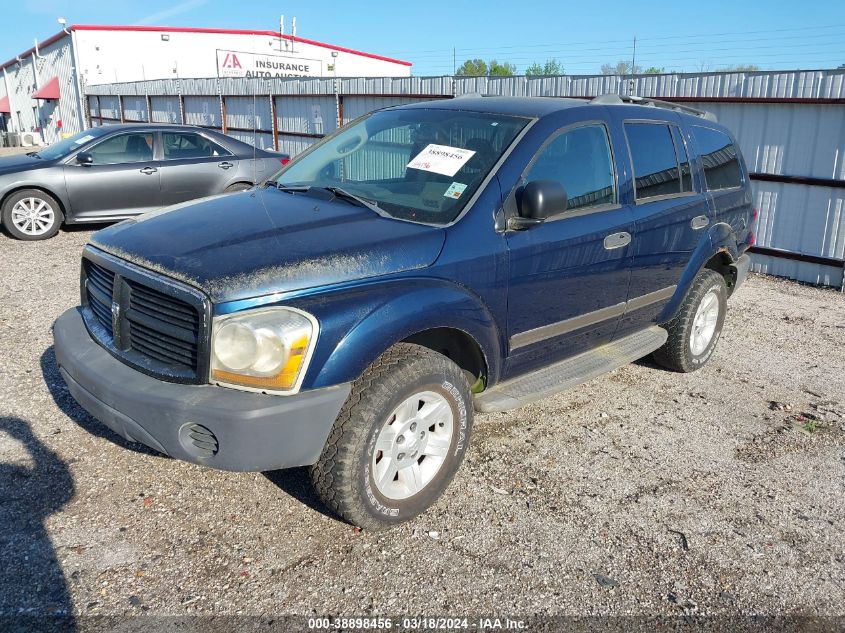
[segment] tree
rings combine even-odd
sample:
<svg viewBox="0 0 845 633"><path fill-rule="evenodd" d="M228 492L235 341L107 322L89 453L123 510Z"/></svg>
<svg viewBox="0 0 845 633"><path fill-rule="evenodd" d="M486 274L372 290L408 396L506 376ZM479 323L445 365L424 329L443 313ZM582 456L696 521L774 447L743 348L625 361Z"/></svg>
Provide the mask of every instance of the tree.
<svg viewBox="0 0 845 633"><path fill-rule="evenodd" d="M838 66L837 69L845 69L845 64L842 64Z"/></svg>
<svg viewBox="0 0 845 633"><path fill-rule="evenodd" d="M566 74L563 65L557 59L548 59L545 64L541 64L536 61L526 68L525 74L529 76L560 75Z"/></svg>
<svg viewBox="0 0 845 633"><path fill-rule="evenodd" d="M472 59L464 62L456 71L456 75L461 76L488 76L488 65L481 59Z"/></svg>
<svg viewBox="0 0 845 633"><path fill-rule="evenodd" d="M489 76L513 76L516 72L516 66L513 64L505 62L500 64L496 59L489 61Z"/></svg>
<svg viewBox="0 0 845 633"><path fill-rule="evenodd" d="M623 75L638 74L642 72L641 66L634 66L633 70L630 62L623 60L614 65L608 64L603 64L601 67L601 71L603 75Z"/></svg>
<svg viewBox="0 0 845 633"><path fill-rule="evenodd" d="M722 69L726 72L749 72L760 71L760 66L753 64L741 64L739 65L729 66Z"/></svg>
<svg viewBox="0 0 845 633"><path fill-rule="evenodd" d="M651 66L644 71L644 74L660 74L665 73L665 67L660 67L660 68L653 66Z"/></svg>
<svg viewBox="0 0 845 633"><path fill-rule="evenodd" d="M464 62L456 71L456 75L461 76L472 76L476 77L483 76L511 76L515 74L516 70L516 66L508 62L501 63L494 59L488 63L481 59L476 58Z"/></svg>

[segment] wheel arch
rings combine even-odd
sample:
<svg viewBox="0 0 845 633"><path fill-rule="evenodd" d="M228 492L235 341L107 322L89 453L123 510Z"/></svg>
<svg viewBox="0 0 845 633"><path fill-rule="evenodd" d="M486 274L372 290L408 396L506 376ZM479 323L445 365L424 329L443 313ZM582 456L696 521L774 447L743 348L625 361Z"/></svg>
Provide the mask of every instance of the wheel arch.
<svg viewBox="0 0 845 633"><path fill-rule="evenodd" d="M0 210L3 210L9 198L15 194L25 190L37 190L50 196L57 201L63 216L67 221L67 203L61 195L47 187L37 184L18 184L4 193L0 199Z"/></svg>
<svg viewBox="0 0 845 633"><path fill-rule="evenodd" d="M709 269L719 273L725 278L729 296L732 292L736 282L737 274L735 263L739 256L736 237L731 226L722 221L713 225L708 233L702 237L690 257L689 261L678 282L676 291L671 299L666 305L658 317L658 322L667 322L675 316L697 274L704 269Z"/></svg>
<svg viewBox="0 0 845 633"><path fill-rule="evenodd" d="M397 343L414 343L445 355L465 371L473 375L470 385L482 378L485 384L493 384L498 379L502 356L500 329L482 300L465 289L446 281L417 279L386 284L379 290L368 288L372 302L353 310L346 306L343 314L357 313L353 323L332 324L332 301L319 302L315 317L326 324L304 383L304 388L317 388L356 380L372 362ZM310 306L302 305L307 311Z"/></svg>

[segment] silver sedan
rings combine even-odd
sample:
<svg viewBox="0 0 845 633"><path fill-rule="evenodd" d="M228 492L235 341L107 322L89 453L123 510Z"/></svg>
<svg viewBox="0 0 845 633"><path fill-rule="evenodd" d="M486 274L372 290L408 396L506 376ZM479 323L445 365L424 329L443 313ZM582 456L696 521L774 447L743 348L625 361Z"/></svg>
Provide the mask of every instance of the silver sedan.
<svg viewBox="0 0 845 633"><path fill-rule="evenodd" d="M178 203L206 196L247 189L271 177L289 160L287 155L262 150L212 130L192 126L132 124L121 124L90 129L36 152L0 159L0 209L3 226L12 237L24 240L41 240L54 236L63 224L115 221Z"/></svg>

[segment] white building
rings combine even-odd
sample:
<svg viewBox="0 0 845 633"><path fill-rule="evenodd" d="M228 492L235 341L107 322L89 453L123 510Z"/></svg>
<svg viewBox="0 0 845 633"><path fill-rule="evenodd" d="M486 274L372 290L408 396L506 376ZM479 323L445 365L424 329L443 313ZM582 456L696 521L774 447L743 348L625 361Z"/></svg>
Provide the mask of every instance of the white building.
<svg viewBox="0 0 845 633"><path fill-rule="evenodd" d="M0 98L0 130L38 133L47 144L86 128L85 86L157 79L235 77L409 77L411 63L272 31L158 27L73 25L1 65Z"/></svg>

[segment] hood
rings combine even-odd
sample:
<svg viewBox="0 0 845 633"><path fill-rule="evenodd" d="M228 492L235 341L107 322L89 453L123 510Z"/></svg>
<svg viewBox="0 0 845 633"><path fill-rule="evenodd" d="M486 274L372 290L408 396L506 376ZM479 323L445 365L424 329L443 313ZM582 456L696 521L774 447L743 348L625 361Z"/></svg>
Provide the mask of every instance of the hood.
<svg viewBox="0 0 845 633"><path fill-rule="evenodd" d="M444 229L384 218L369 210L342 200L323 201L307 195L286 193L270 188L214 197L140 216L95 233L91 240L94 246L141 266L166 274L203 290L217 303L412 270L432 264L439 254L445 238Z"/></svg>
<svg viewBox="0 0 845 633"><path fill-rule="evenodd" d="M53 165L53 161L49 161L42 159L21 154L12 156L0 157L0 176Z"/></svg>

